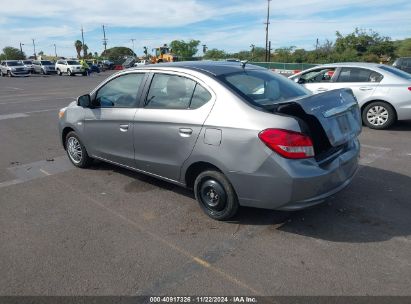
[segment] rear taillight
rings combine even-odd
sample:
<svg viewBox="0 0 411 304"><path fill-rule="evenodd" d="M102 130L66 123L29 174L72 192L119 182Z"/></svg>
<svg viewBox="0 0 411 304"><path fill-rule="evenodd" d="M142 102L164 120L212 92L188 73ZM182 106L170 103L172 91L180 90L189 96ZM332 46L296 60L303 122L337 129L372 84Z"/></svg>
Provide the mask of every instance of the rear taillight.
<svg viewBox="0 0 411 304"><path fill-rule="evenodd" d="M298 132L280 129L267 129L260 132L259 135L260 140L265 143L268 147L276 152L285 158L296 159L309 158L314 156L314 150L312 142L310 137Z"/></svg>
<svg viewBox="0 0 411 304"><path fill-rule="evenodd" d="M408 90L411 91L411 87L408 87Z"/></svg>

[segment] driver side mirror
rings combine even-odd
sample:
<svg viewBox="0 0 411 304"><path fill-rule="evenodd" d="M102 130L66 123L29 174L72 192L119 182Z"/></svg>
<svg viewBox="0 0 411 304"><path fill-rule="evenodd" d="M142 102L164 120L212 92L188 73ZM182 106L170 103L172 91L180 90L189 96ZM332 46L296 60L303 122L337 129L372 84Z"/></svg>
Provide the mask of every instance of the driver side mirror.
<svg viewBox="0 0 411 304"><path fill-rule="evenodd" d="M77 105L82 107L85 108L90 108L91 106L91 99L90 94L86 94L77 98Z"/></svg>
<svg viewBox="0 0 411 304"><path fill-rule="evenodd" d="M299 84L304 84L305 83L305 79L301 78L297 78L299 79L295 81Z"/></svg>

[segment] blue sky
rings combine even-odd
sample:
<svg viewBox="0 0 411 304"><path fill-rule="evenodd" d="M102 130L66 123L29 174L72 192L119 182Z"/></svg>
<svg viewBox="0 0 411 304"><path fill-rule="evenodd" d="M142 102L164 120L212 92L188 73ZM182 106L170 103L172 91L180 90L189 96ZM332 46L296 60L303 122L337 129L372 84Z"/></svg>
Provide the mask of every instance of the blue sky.
<svg viewBox="0 0 411 304"><path fill-rule="evenodd" d="M37 52L41 50L48 54L54 54L54 44L56 44L58 56L75 56L74 40L81 39L80 28L84 27L85 41L90 51L99 53L103 50L102 39L102 24L105 24L109 47L124 46L132 47L131 39L135 39L134 48L137 55L142 55L143 46L151 48L176 39L197 39L210 48L216 48L231 52L249 49L251 44L264 47L265 43L265 24L267 0L246 1L242 0L164 0L151 1L147 0L3 0L0 15L0 49L6 46L19 47L19 42L23 43L23 50L27 54L33 54L32 38L34 38ZM334 40L336 30L345 34L352 32L355 27L374 30L385 36L395 39L411 38L411 0L294 0L282 1L274 0L270 2L271 12L269 36L273 48L292 46L312 49L317 38L321 41L328 39Z"/></svg>

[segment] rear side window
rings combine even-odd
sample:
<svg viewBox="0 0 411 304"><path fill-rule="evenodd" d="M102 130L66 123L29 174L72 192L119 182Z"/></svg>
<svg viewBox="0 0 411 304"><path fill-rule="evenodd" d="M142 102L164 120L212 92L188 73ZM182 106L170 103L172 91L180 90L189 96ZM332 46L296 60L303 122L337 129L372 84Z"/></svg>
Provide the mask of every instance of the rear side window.
<svg viewBox="0 0 411 304"><path fill-rule="evenodd" d="M411 80L411 74L405 72L399 69L393 67L382 65L378 67L383 70L391 73L399 77L407 80Z"/></svg>
<svg viewBox="0 0 411 304"><path fill-rule="evenodd" d="M145 103L145 108L158 109L195 109L200 107L206 103L211 99L211 95L208 91L195 81L182 76L163 74L155 74L152 79Z"/></svg>
<svg viewBox="0 0 411 304"><path fill-rule="evenodd" d="M261 70L252 70L220 76L221 80L226 83L237 92L246 98L246 100L257 106L269 106L284 101L311 94L311 93L302 86L297 84L293 81L269 71Z"/></svg>
<svg viewBox="0 0 411 304"><path fill-rule="evenodd" d="M120 76L112 80L99 89L96 95L95 102L95 106L103 108L110 108L114 107L119 108L127 108L136 107L137 103L137 94L140 86L144 78L145 74L141 73L133 73Z"/></svg>
<svg viewBox="0 0 411 304"><path fill-rule="evenodd" d="M382 75L374 71L367 69L346 67L348 68L342 68L338 77L337 82L379 82L383 79Z"/></svg>

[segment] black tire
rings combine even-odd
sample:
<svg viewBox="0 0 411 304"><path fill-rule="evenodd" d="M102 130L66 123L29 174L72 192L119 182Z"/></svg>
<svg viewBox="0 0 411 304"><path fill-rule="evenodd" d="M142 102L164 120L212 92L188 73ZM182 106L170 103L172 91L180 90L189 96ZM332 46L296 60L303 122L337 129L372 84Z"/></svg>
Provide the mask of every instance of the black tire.
<svg viewBox="0 0 411 304"><path fill-rule="evenodd" d="M377 102L372 102L365 107L362 112L362 120L365 125L370 128L379 130L386 129L393 125L396 121L396 114L394 108L389 104L385 102L379 101L375 101Z"/></svg>
<svg viewBox="0 0 411 304"><path fill-rule="evenodd" d="M61 73L60 69L57 69L56 73L57 71L57 75L62 76L62 71Z"/></svg>
<svg viewBox="0 0 411 304"><path fill-rule="evenodd" d="M67 135L65 139L65 148L68 155L69 160L71 161L74 166L81 168L85 168L89 166L92 162L92 158L90 157L89 156L84 146L81 141L77 135L74 131L70 131ZM71 144L76 145L75 150L77 151L81 151L81 156L78 158L74 157L73 150L71 150ZM77 145L78 142L78 147Z"/></svg>
<svg viewBox="0 0 411 304"><path fill-rule="evenodd" d="M7 71L7 75L8 77L12 77L11 72L9 71Z"/></svg>
<svg viewBox="0 0 411 304"><path fill-rule="evenodd" d="M70 69L67 69L67 75L69 76L73 76L73 75Z"/></svg>
<svg viewBox="0 0 411 304"><path fill-rule="evenodd" d="M204 212L210 217L216 220L227 220L235 216L239 207L237 196L231 184L225 176L220 172L213 170L208 170L199 174L196 179L194 185L194 193L197 200Z"/></svg>

